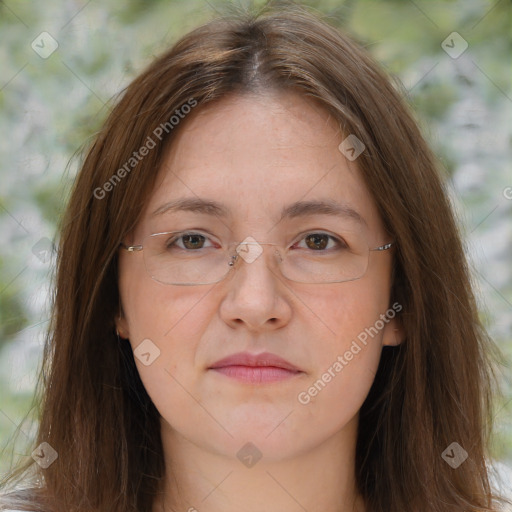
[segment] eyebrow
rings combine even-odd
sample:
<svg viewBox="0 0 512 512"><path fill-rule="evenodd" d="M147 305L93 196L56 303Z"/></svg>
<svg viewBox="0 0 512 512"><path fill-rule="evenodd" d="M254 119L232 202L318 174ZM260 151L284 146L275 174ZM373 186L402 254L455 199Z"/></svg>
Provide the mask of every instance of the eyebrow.
<svg viewBox="0 0 512 512"><path fill-rule="evenodd" d="M285 219L290 219L314 215L324 215L341 217L353 219L361 224L367 225L365 219L353 208L347 204L339 203L330 199L325 200L297 201L283 208L279 222ZM184 211L224 218L231 217L231 211L223 204L213 200L198 198L186 198L184 197L173 200L162 205L155 210L150 217L161 215L165 213Z"/></svg>

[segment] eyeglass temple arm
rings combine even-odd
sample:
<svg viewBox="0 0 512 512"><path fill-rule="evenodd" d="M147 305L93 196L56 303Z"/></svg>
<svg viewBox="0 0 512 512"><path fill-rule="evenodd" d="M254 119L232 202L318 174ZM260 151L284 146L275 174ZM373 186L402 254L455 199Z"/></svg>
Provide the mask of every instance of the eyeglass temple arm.
<svg viewBox="0 0 512 512"><path fill-rule="evenodd" d="M372 251L382 251L387 250L392 247L395 243L393 240L392 242L385 244L376 248L370 249Z"/></svg>
<svg viewBox="0 0 512 512"><path fill-rule="evenodd" d="M143 249L142 245L128 246L127 246L122 242L121 241L120 246L129 252L140 251Z"/></svg>

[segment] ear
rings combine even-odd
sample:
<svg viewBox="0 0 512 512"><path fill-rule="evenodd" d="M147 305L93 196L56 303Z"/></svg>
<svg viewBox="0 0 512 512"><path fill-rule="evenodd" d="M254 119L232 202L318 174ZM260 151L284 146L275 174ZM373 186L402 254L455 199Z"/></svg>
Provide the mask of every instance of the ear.
<svg viewBox="0 0 512 512"><path fill-rule="evenodd" d="M129 338L129 334L128 323L126 318L123 313L122 308L123 307L120 307L120 311L118 315L116 315L115 320L115 325L120 337L124 339L128 339Z"/></svg>
<svg viewBox="0 0 512 512"><path fill-rule="evenodd" d="M387 322L383 330L382 345L387 346L397 346L401 344L405 338L405 330L402 324L396 316Z"/></svg>

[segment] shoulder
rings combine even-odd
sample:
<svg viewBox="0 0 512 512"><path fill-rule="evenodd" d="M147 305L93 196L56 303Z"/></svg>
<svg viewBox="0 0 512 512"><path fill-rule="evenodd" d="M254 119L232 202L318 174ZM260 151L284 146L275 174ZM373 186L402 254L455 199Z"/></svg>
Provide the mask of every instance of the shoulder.
<svg viewBox="0 0 512 512"><path fill-rule="evenodd" d="M28 509L10 508L5 508L2 503L1 500L1 496L0 498L0 512L32 512L32 511Z"/></svg>
<svg viewBox="0 0 512 512"><path fill-rule="evenodd" d="M34 512L37 510L41 510L37 505L31 494L26 491L16 491L5 494L0 494L0 512Z"/></svg>
<svg viewBox="0 0 512 512"><path fill-rule="evenodd" d="M9 508L11 507L5 508L5 506L2 506L2 502L0 500L0 512L35 512L35 509L33 508L22 508L24 509L16 508Z"/></svg>

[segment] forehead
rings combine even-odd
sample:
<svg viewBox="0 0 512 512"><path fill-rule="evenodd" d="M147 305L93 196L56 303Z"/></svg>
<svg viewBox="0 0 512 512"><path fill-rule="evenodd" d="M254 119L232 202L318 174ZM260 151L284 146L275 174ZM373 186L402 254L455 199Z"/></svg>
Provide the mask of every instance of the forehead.
<svg viewBox="0 0 512 512"><path fill-rule="evenodd" d="M337 147L345 137L334 119L326 110L294 93L268 93L264 95L234 95L202 108L185 121L170 147L159 174L154 191L147 203L142 222L151 222L157 209L164 216L177 210L164 208L171 202L185 198L193 200L204 199L224 205L223 214L230 223L243 222L276 222L281 218L285 209L293 204L322 200L332 205L339 204L351 215L350 210L360 214L370 231L378 232L382 227L374 202L359 174L356 161L349 162ZM321 207L315 211L320 214Z"/></svg>

